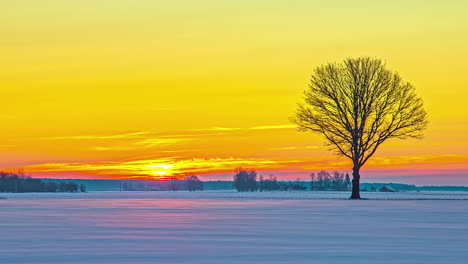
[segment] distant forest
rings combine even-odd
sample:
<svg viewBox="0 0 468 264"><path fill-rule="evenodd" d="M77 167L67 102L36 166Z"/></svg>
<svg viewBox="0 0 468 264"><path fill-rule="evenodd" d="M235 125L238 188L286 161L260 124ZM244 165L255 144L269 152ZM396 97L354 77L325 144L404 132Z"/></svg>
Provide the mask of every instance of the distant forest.
<svg viewBox="0 0 468 264"><path fill-rule="evenodd" d="M79 185L73 182L63 182L57 183L53 181L46 181L39 179L31 178L30 176L26 176L23 171L20 170L19 172L15 173L0 172L0 192L12 192L16 193L35 192L85 192L86 188L84 184Z"/></svg>
<svg viewBox="0 0 468 264"><path fill-rule="evenodd" d="M257 180L255 171L255 186L253 183L252 178L243 185L236 181L235 177L231 180L202 181L197 178L179 180L160 181L148 180L111 180L89 179L41 179L28 177L23 172L13 173L0 172L0 192L73 192L96 191L188 191L217 190L239 190L236 188L243 188L242 191L257 191L261 192L270 191L322 191L343 190L345 184L349 189L349 182L346 174L333 172L322 172L324 171L309 175L310 180L306 181L299 179L287 181L279 180L273 175L266 176L260 175ZM417 186L408 184L390 183L361 183L359 188L363 191L377 191L385 186L389 186L398 191L468 191L468 187L460 186ZM247 175L254 176L250 171L246 171Z"/></svg>

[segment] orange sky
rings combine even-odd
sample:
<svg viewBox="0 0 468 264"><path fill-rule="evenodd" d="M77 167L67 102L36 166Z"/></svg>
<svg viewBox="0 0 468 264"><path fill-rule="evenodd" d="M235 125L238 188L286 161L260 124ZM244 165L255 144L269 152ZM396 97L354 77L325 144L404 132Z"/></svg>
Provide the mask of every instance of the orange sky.
<svg viewBox="0 0 468 264"><path fill-rule="evenodd" d="M468 29L467 4L460 1L393 1L389 3L335 1L123 1L9 1L0 8L0 71L2 107L0 138L0 168L11 170L21 167L36 177L133 178L161 178L193 172L205 179L224 179L237 167L257 168L265 173L274 173L282 177L307 177L309 172L324 169L348 170L351 164L344 158L339 159L326 149L320 136L297 132L288 119L293 113L314 67L351 56L376 56L384 59L407 80L413 83L424 100L431 121L424 140L387 141L364 168L363 178L410 176L423 178L429 175L445 175L444 182L468 185L468 112L465 107L468 97Z"/></svg>

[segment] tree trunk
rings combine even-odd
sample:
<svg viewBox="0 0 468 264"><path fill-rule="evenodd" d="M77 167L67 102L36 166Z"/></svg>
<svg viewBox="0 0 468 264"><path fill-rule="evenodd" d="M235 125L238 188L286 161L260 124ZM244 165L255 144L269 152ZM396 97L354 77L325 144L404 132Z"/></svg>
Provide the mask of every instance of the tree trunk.
<svg viewBox="0 0 468 264"><path fill-rule="evenodd" d="M360 199L360 177L359 172L360 168L358 166L354 166L353 169L352 189L352 194L350 198L353 199Z"/></svg>

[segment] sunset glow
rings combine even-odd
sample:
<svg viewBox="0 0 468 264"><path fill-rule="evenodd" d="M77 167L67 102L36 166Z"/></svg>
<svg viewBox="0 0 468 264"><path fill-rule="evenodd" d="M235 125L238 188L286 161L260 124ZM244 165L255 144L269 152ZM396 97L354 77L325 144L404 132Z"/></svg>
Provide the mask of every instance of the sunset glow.
<svg viewBox="0 0 468 264"><path fill-rule="evenodd" d="M294 112L314 67L353 56L374 56L382 59L416 87L417 92L424 100L430 123L423 140L391 140L385 143L363 168L362 178L402 179L412 183L424 178L449 184L468 184L468 52L468 1L395 1L384 3L369 1L285 1L281 2L249 1L61 1L9 1L0 8L1 52L0 72L2 103L0 141L0 166L5 172L22 168L34 177L116 179L164 179L181 178L192 173L204 180L231 179L234 169L240 167L258 169L262 175L274 174L283 179L307 178L310 173L319 170L349 171L352 162L329 151L320 136L297 131L288 119ZM445 176L434 180L435 175Z"/></svg>

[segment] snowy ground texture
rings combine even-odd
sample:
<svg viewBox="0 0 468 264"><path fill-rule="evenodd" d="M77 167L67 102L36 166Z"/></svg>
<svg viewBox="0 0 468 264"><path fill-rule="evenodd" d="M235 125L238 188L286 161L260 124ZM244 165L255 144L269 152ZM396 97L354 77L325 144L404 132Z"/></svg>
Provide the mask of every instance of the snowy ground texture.
<svg viewBox="0 0 468 264"><path fill-rule="evenodd" d="M329 192L239 193L226 191L193 193L181 192L102 192L67 194L0 194L4 199L0 199L0 263L241 263L404 263L468 263L468 193L439 192L377 193L362 193L368 200L347 200L349 193Z"/></svg>

